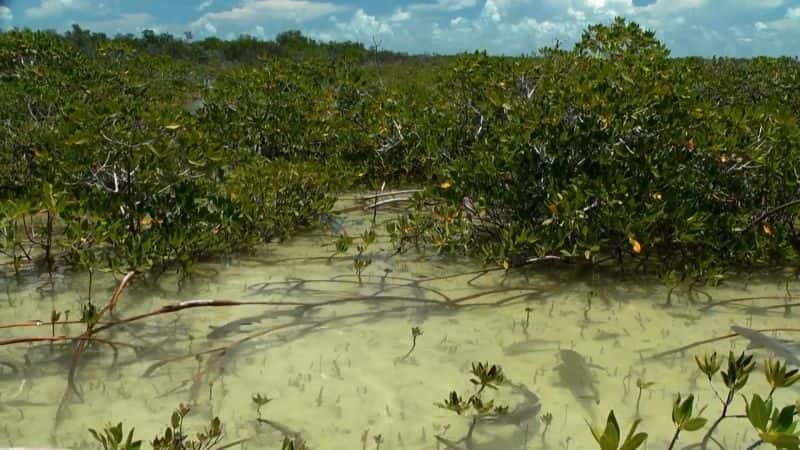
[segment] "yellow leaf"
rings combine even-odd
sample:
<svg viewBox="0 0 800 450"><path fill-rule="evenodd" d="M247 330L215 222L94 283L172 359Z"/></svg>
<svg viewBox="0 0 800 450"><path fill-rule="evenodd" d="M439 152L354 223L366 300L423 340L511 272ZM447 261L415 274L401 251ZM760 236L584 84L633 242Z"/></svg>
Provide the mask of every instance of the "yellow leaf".
<svg viewBox="0 0 800 450"><path fill-rule="evenodd" d="M440 184L440 188L445 189L451 188L452 184L450 181L446 181Z"/></svg>
<svg viewBox="0 0 800 450"><path fill-rule="evenodd" d="M165 128L169 130L176 130L180 128L182 126L179 124L169 124L171 125L166 125Z"/></svg>
<svg viewBox="0 0 800 450"><path fill-rule="evenodd" d="M642 250L642 247L638 240L634 239L631 239L631 243L633 252L636 254L640 254Z"/></svg>
<svg viewBox="0 0 800 450"><path fill-rule="evenodd" d="M764 223L762 228L765 235L769 236L773 236L774 234L774 229L770 224L766 223Z"/></svg>
<svg viewBox="0 0 800 450"><path fill-rule="evenodd" d="M508 270L510 266L508 260L503 260L502 265L502 267L506 270Z"/></svg>

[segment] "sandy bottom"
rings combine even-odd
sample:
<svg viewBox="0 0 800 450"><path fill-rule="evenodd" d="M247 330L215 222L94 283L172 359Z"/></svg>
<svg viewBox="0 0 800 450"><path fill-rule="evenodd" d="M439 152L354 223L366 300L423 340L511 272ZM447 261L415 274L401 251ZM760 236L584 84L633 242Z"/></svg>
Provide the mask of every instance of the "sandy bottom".
<svg viewBox="0 0 800 450"><path fill-rule="evenodd" d="M698 405L709 405L704 415L713 420L721 407L692 359L697 353L746 349L742 338L724 340L660 358L651 356L696 341L727 334L733 324L759 329L797 326L797 310L781 307L799 287L782 275L731 281L718 288L675 288L667 305L669 289L655 280L544 267L508 276L496 271L476 278L474 263L413 254L391 256L391 245L381 240L369 247L374 259L358 283L350 258L326 259L333 251L333 236L320 233L275 246L259 256L200 268L209 276L195 277L180 286L171 276L160 279L158 287L134 285L123 294L115 318L131 317L178 301L208 299L319 305L299 310L293 305L252 305L189 309L116 327L97 336L134 347L119 346L117 358L109 346L93 343L83 355L75 381L82 398L72 394L57 421L55 416L66 387L72 345L26 344L1 347L0 356L0 446L96 448L87 429L121 421L147 443L168 424L171 411L181 402L194 405L185 425L192 436L215 415L223 421L226 442L247 439L233 449L280 449L281 432L259 422L252 396L258 392L274 400L261 408L261 416L302 435L313 449L443 449L435 435L454 441L464 436L471 419L434 406L455 389L466 397L475 389L469 381L471 362L483 361L500 365L508 379L533 391L542 404L536 417L521 415L504 423L478 425L469 449L597 449L586 422L599 426L613 408L625 432L637 415L650 436L644 448L665 448L672 436L671 405L676 394L696 393ZM86 275L60 275L53 278L31 276L1 281L0 322L4 324L49 319L52 310L70 310L70 319L76 319L88 292ZM724 449L744 449L756 439L745 419L726 420L714 435ZM532 404L520 392L505 386L485 394L516 411ZM0 340L26 336L50 336L50 326L0 329ZM97 304L106 302L117 283L107 275L97 275L93 295ZM760 363L767 353L756 349L759 366L744 393L768 393ZM579 367L563 365L563 349L577 352L588 364ZM355 236L368 218L353 214L342 225ZM800 391L794 389L776 394L778 405L796 401ZM56 325L55 334L79 335L82 325ZM704 432L686 433L677 449L697 441ZM710 302L752 297L756 299L709 307ZM422 329L412 353L404 358L412 346L412 326ZM639 394L637 379L654 383ZM743 413L743 400L735 400L734 413ZM546 432L541 416L553 414Z"/></svg>

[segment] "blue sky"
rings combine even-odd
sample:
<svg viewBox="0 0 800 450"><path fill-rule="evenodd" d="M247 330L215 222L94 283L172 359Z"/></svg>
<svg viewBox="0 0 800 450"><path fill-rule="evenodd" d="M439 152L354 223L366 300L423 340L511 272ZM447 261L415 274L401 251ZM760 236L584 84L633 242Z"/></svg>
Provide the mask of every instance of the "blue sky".
<svg viewBox="0 0 800 450"><path fill-rule="evenodd" d="M484 49L496 54L530 53L557 40L569 44L574 43L588 24L608 21L618 14L656 31L657 35L677 56L694 55L709 56L800 55L800 0L0 0L0 28L18 27L68 29L73 22L91 30L109 33L137 33L147 28L179 35L191 30L195 37L217 36L221 38L232 38L244 33L267 39L286 29L297 29L320 40L356 40L369 44L379 42L382 48L417 53L446 53Z"/></svg>

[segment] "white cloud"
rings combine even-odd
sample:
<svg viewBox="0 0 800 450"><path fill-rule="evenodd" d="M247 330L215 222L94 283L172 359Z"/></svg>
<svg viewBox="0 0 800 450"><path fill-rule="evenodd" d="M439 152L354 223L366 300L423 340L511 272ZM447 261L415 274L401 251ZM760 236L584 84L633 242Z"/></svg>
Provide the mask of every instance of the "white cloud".
<svg viewBox="0 0 800 450"><path fill-rule="evenodd" d="M150 29L155 28L150 24L154 23L154 17L147 13L126 13L111 19L88 21L81 21L80 24L83 28L88 29L94 32L101 32L109 34L124 33L136 30Z"/></svg>
<svg viewBox="0 0 800 450"><path fill-rule="evenodd" d="M519 22L510 26L511 31L516 34L550 35L556 33L561 33L565 31L565 27L563 24L559 24L546 20L540 22L532 18L525 18Z"/></svg>
<svg viewBox="0 0 800 450"><path fill-rule="evenodd" d="M576 20L580 22L582 22L586 20L586 16L584 12L580 10L576 10L571 7L570 6L567 10L567 14L572 17Z"/></svg>
<svg viewBox="0 0 800 450"><path fill-rule="evenodd" d="M494 0L486 0L481 15L483 18L491 20L493 22L498 23L502 21L502 16L498 7Z"/></svg>
<svg viewBox="0 0 800 450"><path fill-rule="evenodd" d="M779 7L784 5L785 0L760 0L756 1L750 0L726 0L730 7L738 9L770 9Z"/></svg>
<svg viewBox="0 0 800 450"><path fill-rule="evenodd" d="M656 2L642 7L638 7L636 8L644 12L667 14L688 9L699 9L705 6L709 0L657 0ZM619 3L629 3L632 8L632 0L628 1L615 0Z"/></svg>
<svg viewBox="0 0 800 450"><path fill-rule="evenodd" d="M195 10L199 12L201 12L207 9L213 4L214 0L205 0L198 5Z"/></svg>
<svg viewBox="0 0 800 450"><path fill-rule="evenodd" d="M13 15L9 7L4 6L0 6L0 22L9 22L13 20Z"/></svg>
<svg viewBox="0 0 800 450"><path fill-rule="evenodd" d="M409 5L409 9L413 11L446 12L458 11L473 7L477 4L477 0L437 0L432 3L416 3Z"/></svg>
<svg viewBox="0 0 800 450"><path fill-rule="evenodd" d="M393 31L391 26L387 21L368 14L362 9L358 9L350 20L345 22L334 21L336 27L345 38L352 40L368 41L377 36L382 35L392 35Z"/></svg>
<svg viewBox="0 0 800 450"><path fill-rule="evenodd" d="M251 26L259 23L279 21L291 21L299 23L311 20L343 10L344 7L328 2L323 2L304 0L243 0L239 5L229 10L207 13L192 23L192 27L203 27L205 23L211 22L221 25L239 28L243 26Z"/></svg>
<svg viewBox="0 0 800 450"><path fill-rule="evenodd" d="M409 20L411 17L411 13L407 11L405 11L401 9L397 9L390 17L389 20L393 22L403 22Z"/></svg>
<svg viewBox="0 0 800 450"><path fill-rule="evenodd" d="M40 19L60 15L69 10L80 10L89 9L92 5L86 0L41 0L38 6L29 8L24 11L27 17L35 19Z"/></svg>
<svg viewBox="0 0 800 450"><path fill-rule="evenodd" d="M530 53L544 46L551 46L558 40L564 48L570 48L588 24L610 22L616 14L656 32L656 37L668 47L675 56L694 55L710 56L798 55L796 42L800 42L800 6L797 1L775 0L658 0L643 6L634 6L634 0L413 0L412 4L382 15L372 16L369 6L349 19L331 21L329 26L321 25L310 31L332 40L355 39L369 45L373 34L363 30L384 31L382 41L385 48L416 53L447 53L485 49L492 53L515 54Z"/></svg>
<svg viewBox="0 0 800 450"><path fill-rule="evenodd" d="M282 30L289 28L298 28L300 24L341 11L347 8L325 1L295 0L241 0L237 6L227 10L208 12L199 17L188 25L189 29L201 34L225 36L237 36L243 33L249 33L257 26L271 25L271 28L276 28ZM315 30L303 30L308 34L320 34Z"/></svg>
<svg viewBox="0 0 800 450"><path fill-rule="evenodd" d="M606 4L606 0L586 0L586 5L595 9L604 8Z"/></svg>
<svg viewBox="0 0 800 450"><path fill-rule="evenodd" d="M778 30L788 34L782 35L782 41L787 42L798 42L800 39L800 6L796 7L788 8L782 18L765 23L771 29Z"/></svg>

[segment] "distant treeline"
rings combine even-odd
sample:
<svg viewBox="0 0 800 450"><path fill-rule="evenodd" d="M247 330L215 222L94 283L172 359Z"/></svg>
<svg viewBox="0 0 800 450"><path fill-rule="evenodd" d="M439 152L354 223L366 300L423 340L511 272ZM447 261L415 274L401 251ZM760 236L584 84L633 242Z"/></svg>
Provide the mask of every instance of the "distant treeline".
<svg viewBox="0 0 800 450"><path fill-rule="evenodd" d="M210 37L196 41L190 32L185 32L181 38L168 33L158 33L149 29L142 31L140 35L129 34L119 34L111 37L103 33L92 32L73 23L72 29L62 34L68 41L90 56L104 43L110 41L123 42L136 49L155 56L167 56L203 64L253 64L266 56L291 58L297 60L325 57L339 59L345 59L362 63L384 64L407 61L411 59L418 60L437 59L435 55L417 55L381 50L377 44L369 48L362 43L350 41L338 42L321 42L304 35L300 31L292 30L279 33L274 40L264 40L248 35L242 35L232 40L225 40L215 37Z"/></svg>

